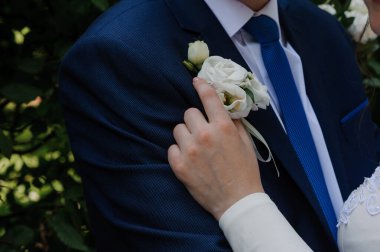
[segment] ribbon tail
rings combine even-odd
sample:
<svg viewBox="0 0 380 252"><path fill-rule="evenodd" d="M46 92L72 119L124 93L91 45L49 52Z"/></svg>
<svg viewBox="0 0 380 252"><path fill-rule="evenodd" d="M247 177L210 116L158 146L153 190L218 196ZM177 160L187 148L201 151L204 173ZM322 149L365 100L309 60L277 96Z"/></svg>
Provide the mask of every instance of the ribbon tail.
<svg viewBox="0 0 380 252"><path fill-rule="evenodd" d="M259 141L265 146L269 153L268 157L265 160L259 152L256 145L254 141L251 137L251 140L255 150L256 154L257 157L259 161L267 163L273 160L273 162L277 172L277 175L279 178L280 174L280 173L274 158L268 144L267 143L264 138L259 131L246 120L247 119L242 118L242 122L245 128L250 134L251 135Z"/></svg>

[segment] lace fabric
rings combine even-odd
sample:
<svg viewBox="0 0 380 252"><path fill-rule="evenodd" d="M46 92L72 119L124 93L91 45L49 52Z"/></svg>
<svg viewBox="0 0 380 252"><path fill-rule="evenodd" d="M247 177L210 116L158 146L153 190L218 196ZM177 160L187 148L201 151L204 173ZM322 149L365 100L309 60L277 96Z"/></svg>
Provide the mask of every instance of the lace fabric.
<svg viewBox="0 0 380 252"><path fill-rule="evenodd" d="M370 178L365 178L364 183L351 193L349 197L345 203L341 211L337 227L343 224L347 225L350 221L350 217L354 210L359 206L364 206L369 215L374 216L380 214L380 166L378 166Z"/></svg>

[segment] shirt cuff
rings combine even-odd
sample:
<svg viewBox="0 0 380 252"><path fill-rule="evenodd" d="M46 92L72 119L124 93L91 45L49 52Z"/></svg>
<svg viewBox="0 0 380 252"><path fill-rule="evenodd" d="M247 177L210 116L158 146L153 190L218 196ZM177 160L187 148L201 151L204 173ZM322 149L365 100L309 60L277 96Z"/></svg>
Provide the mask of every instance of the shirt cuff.
<svg viewBox="0 0 380 252"><path fill-rule="evenodd" d="M254 193L243 198L230 207L220 218L219 224L234 252L253 252L270 251L297 252L312 251L290 225L267 194L263 193Z"/></svg>
<svg viewBox="0 0 380 252"><path fill-rule="evenodd" d="M268 195L264 193L253 193L255 194L251 194L244 197L238 201L225 211L219 220L219 224L222 229L227 227L230 226L233 221L240 216L241 216L248 210L253 209L262 205L270 204L274 204Z"/></svg>

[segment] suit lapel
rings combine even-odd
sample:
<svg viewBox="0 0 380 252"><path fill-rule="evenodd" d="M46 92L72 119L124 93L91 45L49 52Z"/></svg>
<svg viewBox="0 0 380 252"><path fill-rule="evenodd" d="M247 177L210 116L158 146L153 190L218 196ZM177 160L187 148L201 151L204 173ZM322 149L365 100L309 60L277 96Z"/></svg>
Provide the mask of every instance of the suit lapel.
<svg viewBox="0 0 380 252"><path fill-rule="evenodd" d="M219 55L225 58L231 59L249 70L249 68L230 38L206 4L200 0L165 0L172 11L182 29L186 30L195 34L199 34L198 38L205 41L209 46L211 55ZM293 148L277 117L271 107L266 110L261 110L250 113L247 119L258 129L268 143L274 155L277 162L283 166L298 186L310 203L317 214L320 220L324 225L327 232L329 230L321 209L312 188ZM287 0L279 1L280 15L285 14L285 10L288 6ZM285 29L289 33L289 37L295 37L290 25ZM283 15L283 23L292 22Z"/></svg>

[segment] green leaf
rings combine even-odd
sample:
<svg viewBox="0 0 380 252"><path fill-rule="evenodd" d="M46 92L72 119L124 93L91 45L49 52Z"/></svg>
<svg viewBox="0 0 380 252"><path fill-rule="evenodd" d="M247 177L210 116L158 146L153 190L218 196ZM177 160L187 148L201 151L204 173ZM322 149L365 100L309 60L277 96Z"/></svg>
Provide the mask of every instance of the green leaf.
<svg viewBox="0 0 380 252"><path fill-rule="evenodd" d="M65 198L68 200L76 200L82 197L83 197L83 193L82 186L80 184L72 183L71 182L70 186L65 189L64 194Z"/></svg>
<svg viewBox="0 0 380 252"><path fill-rule="evenodd" d="M47 123L42 120L36 120L31 127L31 130L34 136L38 136L39 134L46 133L47 129Z"/></svg>
<svg viewBox="0 0 380 252"><path fill-rule="evenodd" d="M365 79L364 82L364 84L371 87L380 88L380 79L378 78L368 78L370 79Z"/></svg>
<svg viewBox="0 0 380 252"><path fill-rule="evenodd" d="M187 60L185 60L182 62L185 67L192 73L196 75L198 72L198 70L196 66L191 62Z"/></svg>
<svg viewBox="0 0 380 252"><path fill-rule="evenodd" d="M91 1L96 7L102 11L105 11L109 6L108 1L106 0L91 0Z"/></svg>
<svg viewBox="0 0 380 252"><path fill-rule="evenodd" d="M67 247L81 251L89 251L88 247L86 246L82 237L78 231L71 225L66 221L62 214L58 214L54 216L49 220L49 225L53 228L61 242L67 246Z"/></svg>
<svg viewBox="0 0 380 252"><path fill-rule="evenodd" d="M20 250L15 248L10 245L6 244L5 244L1 246L0 247L0 252L20 252Z"/></svg>
<svg viewBox="0 0 380 252"><path fill-rule="evenodd" d="M370 68L374 70L377 75L380 75L380 62L377 61L373 59L368 61L368 66L369 64Z"/></svg>
<svg viewBox="0 0 380 252"><path fill-rule="evenodd" d="M5 97L10 100L15 102L18 103L28 102L33 100L38 96L42 95L42 91L38 88L34 87L35 86L19 83L13 83L15 84L10 84L0 89L0 93Z"/></svg>
<svg viewBox="0 0 380 252"><path fill-rule="evenodd" d="M63 4L62 8L63 7L65 8L69 7L69 8L72 13L73 14L77 14L84 15L88 14L90 10L92 7L92 1L70 1L69 4ZM69 26L66 24L68 23L64 18L64 22L62 25L65 27ZM62 11L61 14L62 15L65 17L67 17L67 13L64 11ZM74 17L76 16L74 15L73 15Z"/></svg>
<svg viewBox="0 0 380 252"><path fill-rule="evenodd" d="M253 102L255 102L255 98L253 93L251 92L252 91L246 88L242 89L245 91L247 95L251 98Z"/></svg>
<svg viewBox="0 0 380 252"><path fill-rule="evenodd" d="M18 246L25 246L31 243L34 239L34 232L32 229L27 226L21 225L17 225L19 226L15 226L9 230L6 234L6 235L5 239L11 242L13 245Z"/></svg>
<svg viewBox="0 0 380 252"><path fill-rule="evenodd" d="M26 73L32 74L36 74L41 72L42 71L44 67L44 63L40 60L39 60L31 58L27 59L23 59L22 61L18 62L18 68L22 71Z"/></svg>
<svg viewBox="0 0 380 252"><path fill-rule="evenodd" d="M354 21L355 18L351 17L349 18L343 18L341 21L342 25L347 28L351 26Z"/></svg>
<svg viewBox="0 0 380 252"><path fill-rule="evenodd" d="M5 157L10 158L10 157L12 153L12 143L11 139L7 136L6 136L2 130L0 130L0 150L1 152Z"/></svg>

